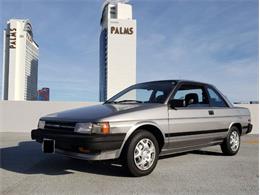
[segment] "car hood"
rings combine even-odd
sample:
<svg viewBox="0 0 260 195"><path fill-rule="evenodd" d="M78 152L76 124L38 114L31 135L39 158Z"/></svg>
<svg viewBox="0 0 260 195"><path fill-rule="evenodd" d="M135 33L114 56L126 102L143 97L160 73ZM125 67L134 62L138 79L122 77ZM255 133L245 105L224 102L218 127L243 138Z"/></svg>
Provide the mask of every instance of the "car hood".
<svg viewBox="0 0 260 195"><path fill-rule="evenodd" d="M69 110L50 114L41 118L40 120L51 121L59 121L78 122L93 122L101 120L105 118L122 114L144 110L146 110L152 108L163 106L163 104L103 104L99 105L84 107L76 109Z"/></svg>

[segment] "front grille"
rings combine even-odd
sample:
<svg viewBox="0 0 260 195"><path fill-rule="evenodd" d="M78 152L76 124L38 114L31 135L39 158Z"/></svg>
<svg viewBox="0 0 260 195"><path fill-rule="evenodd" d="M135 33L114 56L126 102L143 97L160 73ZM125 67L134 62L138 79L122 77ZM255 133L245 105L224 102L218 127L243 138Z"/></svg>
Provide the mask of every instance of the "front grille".
<svg viewBox="0 0 260 195"><path fill-rule="evenodd" d="M45 124L44 129L47 130L54 130L69 131L74 131L74 128L76 123L74 122L60 122L46 121Z"/></svg>

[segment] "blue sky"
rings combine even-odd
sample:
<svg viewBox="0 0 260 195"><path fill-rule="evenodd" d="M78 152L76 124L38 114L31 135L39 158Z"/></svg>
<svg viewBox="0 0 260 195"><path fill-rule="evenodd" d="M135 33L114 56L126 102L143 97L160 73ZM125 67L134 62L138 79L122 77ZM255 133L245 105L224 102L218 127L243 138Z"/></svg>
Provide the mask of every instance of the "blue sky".
<svg viewBox="0 0 260 195"><path fill-rule="evenodd" d="M259 62L258 49L258 0L156 0L133 0L129 2L133 5L134 17L137 21L137 82L162 79L186 79L207 82L214 84L232 101L241 101L258 100L258 66ZM99 24L101 11L102 0L0 0L1 29L5 28L6 21L11 18L27 18L31 20L35 40L40 45L39 78L38 87L50 87L51 93L51 100L58 101L98 101L99 71L99 38L100 28ZM0 51L2 55L2 37L0 43ZM0 67L2 71L2 62ZM0 78L2 82L2 73Z"/></svg>

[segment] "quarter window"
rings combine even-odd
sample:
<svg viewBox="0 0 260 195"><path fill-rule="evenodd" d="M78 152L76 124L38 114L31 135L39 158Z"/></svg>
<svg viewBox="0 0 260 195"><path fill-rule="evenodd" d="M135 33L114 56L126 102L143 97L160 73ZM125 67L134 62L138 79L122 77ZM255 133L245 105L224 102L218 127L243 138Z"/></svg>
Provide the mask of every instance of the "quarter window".
<svg viewBox="0 0 260 195"><path fill-rule="evenodd" d="M207 89L209 94L210 104L213 107L227 107L227 105L223 98L212 88L208 87Z"/></svg>

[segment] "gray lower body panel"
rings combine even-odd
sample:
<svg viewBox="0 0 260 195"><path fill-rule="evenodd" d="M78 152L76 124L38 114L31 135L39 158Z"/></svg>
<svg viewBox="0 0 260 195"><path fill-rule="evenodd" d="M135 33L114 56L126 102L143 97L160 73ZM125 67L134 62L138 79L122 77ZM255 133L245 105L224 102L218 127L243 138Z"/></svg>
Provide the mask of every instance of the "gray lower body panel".
<svg viewBox="0 0 260 195"><path fill-rule="evenodd" d="M173 135L172 136L168 136L168 142L164 147L161 152L160 156L166 155L183 152L199 149L205 147L214 145L221 144L227 135L228 129L224 129L222 130L218 130L210 132L211 131L207 131L191 132L186 133L188 134L182 133L181 134L175 133L169 135Z"/></svg>

